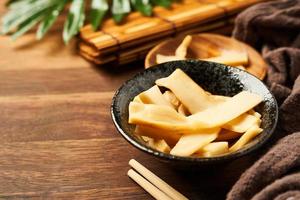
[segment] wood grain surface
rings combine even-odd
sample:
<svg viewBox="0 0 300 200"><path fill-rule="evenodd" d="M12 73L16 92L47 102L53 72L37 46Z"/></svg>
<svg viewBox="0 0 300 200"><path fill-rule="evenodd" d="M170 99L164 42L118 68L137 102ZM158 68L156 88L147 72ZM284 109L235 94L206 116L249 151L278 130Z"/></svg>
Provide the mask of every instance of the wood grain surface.
<svg viewBox="0 0 300 200"><path fill-rule="evenodd" d="M224 199L227 191L242 172L253 162L251 158L233 162L215 171L184 172L175 170L130 146L117 132L112 124L109 111L112 96L114 92L124 81L143 68L143 63L136 63L128 65L126 70L120 71L111 71L93 66L80 57L77 52L75 39L69 46L64 46L61 40L60 23L51 30L44 40L36 43L34 31L13 42L6 36L0 36L0 199L136 199L152 199L142 189L127 177L129 159L135 158L173 186L191 199ZM0 14L4 13L4 1L0 1Z"/></svg>

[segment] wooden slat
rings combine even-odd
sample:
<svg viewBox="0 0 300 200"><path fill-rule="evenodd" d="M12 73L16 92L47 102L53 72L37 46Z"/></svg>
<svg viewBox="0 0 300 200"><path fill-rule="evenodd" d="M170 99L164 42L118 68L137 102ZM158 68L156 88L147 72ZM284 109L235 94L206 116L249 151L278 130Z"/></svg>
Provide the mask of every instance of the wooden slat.
<svg viewBox="0 0 300 200"><path fill-rule="evenodd" d="M116 132L111 120L110 113L110 104L113 92L101 93L88 93L52 95L15 96L4 97L0 97L0 116L1 126L0 133L1 137L0 142L27 141L59 140L74 139L101 138L116 138L120 135Z"/></svg>
<svg viewBox="0 0 300 200"><path fill-rule="evenodd" d="M125 80L133 76L133 74L141 69L135 69L134 64L131 70L128 70L128 73L123 73L111 72L103 70L100 71L92 67L79 68L75 70L73 69L64 68L64 63L57 63L56 61L57 69L15 70L3 70L1 71L0 86L0 95L4 96L19 95L51 94L76 93L89 91L90 92L113 91L117 89ZM119 74L118 78L114 77ZM77 55L80 60L82 58ZM30 62L26 61L29 65ZM87 62L86 65L90 65ZM76 64L76 62L71 61Z"/></svg>
<svg viewBox="0 0 300 200"><path fill-rule="evenodd" d="M57 34L49 34L43 42L36 41L36 37L35 33L30 33L25 35L21 38L14 42L7 36L0 36L1 43L0 54L1 52L0 67L0 72L7 69L11 70L38 69L40 70L49 69L61 68L62 64L66 68L86 68L88 67L83 60L78 57L75 50L76 48L76 42L72 41L68 46L65 46L61 39L61 35ZM10 60L4 59L14 54L14 59ZM43 62L46 58L48 62ZM70 52L75 52L71 55ZM61 65L56 64L61 63ZM75 61L77 62L70 62Z"/></svg>
<svg viewBox="0 0 300 200"><path fill-rule="evenodd" d="M133 148L128 148L127 153L121 151L129 145L120 138L117 139L102 139L80 140L51 141L43 142L31 142L1 143L0 148L6 151L0 151L1 170L0 168L0 181L6 184L1 184L0 189L0 197L4 198L15 197L15 198L38 197L43 197L49 199L56 197L63 198L71 198L80 197L104 199L117 199L123 197L129 199L137 196L146 197L144 192L140 191L136 192L135 186L126 176L126 167L128 155L139 155ZM122 157L114 155L122 155Z"/></svg>
<svg viewBox="0 0 300 200"><path fill-rule="evenodd" d="M0 143L0 150L0 181L6 184L1 184L0 189L0 198L40 198L51 199L55 198L82 199L150 199L145 192L129 179L126 174L129 168L128 161L131 157L137 159L160 177L173 186L192 199L220 199L220 195L224 195L224 190L219 189L229 186L237 178L239 171L235 162L228 166L224 166L218 171L214 171L210 170L204 173L186 172L185 173L174 170L129 146L121 137L114 139L92 139L74 140L54 141L20 142ZM243 162L239 164L239 168L248 166L247 162Z"/></svg>

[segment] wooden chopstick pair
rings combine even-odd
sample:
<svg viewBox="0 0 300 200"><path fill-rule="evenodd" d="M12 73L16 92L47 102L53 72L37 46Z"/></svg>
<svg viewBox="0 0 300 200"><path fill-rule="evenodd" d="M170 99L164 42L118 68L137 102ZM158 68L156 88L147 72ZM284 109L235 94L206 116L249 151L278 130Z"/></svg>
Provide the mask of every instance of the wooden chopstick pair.
<svg viewBox="0 0 300 200"><path fill-rule="evenodd" d="M157 200L188 200L188 198L183 195L176 190L145 167L134 159L129 160L129 165L134 169L130 169L127 174L132 179Z"/></svg>

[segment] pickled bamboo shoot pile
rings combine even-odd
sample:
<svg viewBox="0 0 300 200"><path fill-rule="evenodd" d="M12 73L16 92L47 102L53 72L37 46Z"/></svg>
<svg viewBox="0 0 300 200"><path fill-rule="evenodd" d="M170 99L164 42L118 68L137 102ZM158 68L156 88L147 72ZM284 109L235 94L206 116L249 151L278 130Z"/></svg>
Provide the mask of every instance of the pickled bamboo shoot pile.
<svg viewBox="0 0 300 200"><path fill-rule="evenodd" d="M228 97L219 95L214 95L204 90L180 69L176 69L172 74L167 77L156 80L156 85L136 96L129 105L129 123L136 125L135 132L152 148L165 153L169 153L173 155L182 156L212 157L239 150L247 144L255 137L264 130L260 128L261 120L261 114L257 113L253 108L262 102L262 97L256 94L245 91L239 93L232 97Z"/></svg>
<svg viewBox="0 0 300 200"><path fill-rule="evenodd" d="M249 62L248 55L247 51L241 47L240 47L242 51L226 50L224 50L220 51L218 56L211 57L205 58L196 58L196 59L213 62L219 63L236 67L245 70L245 66L247 66ZM184 60L188 59L187 55L187 51L189 46L192 42L192 37L191 35L187 35L183 40L179 46L177 48L175 52L175 55L167 55L157 54L156 57L156 63L158 64L171 61L180 60Z"/></svg>

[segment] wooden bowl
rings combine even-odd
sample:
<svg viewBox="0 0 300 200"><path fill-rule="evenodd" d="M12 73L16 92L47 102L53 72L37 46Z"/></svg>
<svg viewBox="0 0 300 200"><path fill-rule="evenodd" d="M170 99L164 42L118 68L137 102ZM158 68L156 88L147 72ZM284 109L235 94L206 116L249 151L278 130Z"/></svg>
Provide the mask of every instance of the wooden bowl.
<svg viewBox="0 0 300 200"><path fill-rule="evenodd" d="M254 75L262 80L265 76L267 71L267 65L261 56L258 52L248 45L237 40L233 38L215 34L208 34L198 34L192 35L192 41L188 49L187 58L193 59L197 59L220 56L220 52L225 50L230 51L236 51L240 52L245 51L248 53L249 62L247 66L244 66L248 72ZM169 55L174 55L177 47L179 46L183 39L183 35L182 37L173 38L163 42L159 44L150 50L146 57L145 62L145 68L148 68L156 64L156 54Z"/></svg>

